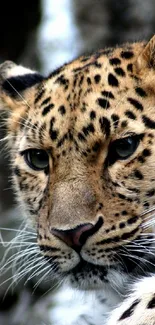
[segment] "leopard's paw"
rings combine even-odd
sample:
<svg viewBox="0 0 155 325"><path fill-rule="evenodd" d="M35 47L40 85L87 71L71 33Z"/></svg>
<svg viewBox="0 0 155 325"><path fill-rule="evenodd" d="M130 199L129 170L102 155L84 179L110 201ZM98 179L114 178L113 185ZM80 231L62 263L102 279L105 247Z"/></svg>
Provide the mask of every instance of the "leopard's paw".
<svg viewBox="0 0 155 325"><path fill-rule="evenodd" d="M107 324L108 325L155 325L155 276L150 276L152 277L147 277L137 282L134 286L134 290L130 297L125 300L117 309L113 311Z"/></svg>

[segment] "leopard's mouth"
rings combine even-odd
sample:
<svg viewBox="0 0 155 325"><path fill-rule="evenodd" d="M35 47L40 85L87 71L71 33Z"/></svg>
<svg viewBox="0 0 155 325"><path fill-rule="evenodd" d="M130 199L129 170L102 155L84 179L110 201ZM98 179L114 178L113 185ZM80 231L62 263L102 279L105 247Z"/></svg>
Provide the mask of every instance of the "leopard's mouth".
<svg viewBox="0 0 155 325"><path fill-rule="evenodd" d="M116 256L114 253L113 260L113 264L103 265L94 264L90 262L88 262L81 258L80 262L72 269L67 273L76 277L82 276L84 278L89 277L90 274L101 279L102 281L107 282L108 282L107 277L108 272L112 271L110 270L116 271L122 273L131 274L144 275L148 272L155 270L155 256L151 251L151 247L150 242L145 249L144 247L144 250L137 249L133 250L126 245L125 249L127 253L125 255L122 250L122 249L119 248L116 253Z"/></svg>
<svg viewBox="0 0 155 325"><path fill-rule="evenodd" d="M120 279L127 276L139 276L149 274L147 273L155 270L155 255L153 254L154 250L152 248L152 241L148 241L147 247L141 246L139 244L141 239L138 238L129 244L119 247L111 252L111 260L110 260L102 264L97 264L90 260L85 260L81 253L78 254L79 260L78 264L69 265L71 267L67 270L65 270L60 267L59 260L57 260L57 256L53 257L44 256L51 263L53 268L59 276L67 279L68 278L72 285L82 288L84 286L85 289L94 287L98 288L106 283L110 283L111 274L118 274Z"/></svg>

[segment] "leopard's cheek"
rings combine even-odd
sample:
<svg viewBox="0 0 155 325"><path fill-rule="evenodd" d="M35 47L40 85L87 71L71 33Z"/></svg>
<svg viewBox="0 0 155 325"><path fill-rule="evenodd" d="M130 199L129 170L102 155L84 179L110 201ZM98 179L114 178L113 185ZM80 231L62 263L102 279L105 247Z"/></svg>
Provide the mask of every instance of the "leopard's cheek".
<svg viewBox="0 0 155 325"><path fill-rule="evenodd" d="M20 158L16 159L16 163L13 170L13 184L15 184L17 190L16 194L20 205L21 203L26 212L26 222L30 223L32 225L37 229L38 218L39 218L41 208L43 209L48 206L48 197L46 197L46 195L48 184L48 177L49 176L44 173L35 173L37 174L33 173L28 169L30 168L25 169L25 164L23 160L21 165L20 161L24 159L20 157ZM48 213L48 209L46 209L46 213ZM21 166L24 165L24 167Z"/></svg>

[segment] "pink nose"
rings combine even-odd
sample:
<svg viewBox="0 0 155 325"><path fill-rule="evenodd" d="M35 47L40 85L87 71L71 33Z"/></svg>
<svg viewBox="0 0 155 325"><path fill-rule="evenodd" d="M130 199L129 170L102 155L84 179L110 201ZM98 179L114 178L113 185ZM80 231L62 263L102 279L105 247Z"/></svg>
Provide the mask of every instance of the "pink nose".
<svg viewBox="0 0 155 325"><path fill-rule="evenodd" d="M85 243L87 239L99 230L103 223L103 220L100 216L96 224L94 225L90 223L79 225L76 227L72 229L67 230L63 230L54 228L51 229L51 233L56 237L57 237L70 247L72 247L75 251L79 252Z"/></svg>

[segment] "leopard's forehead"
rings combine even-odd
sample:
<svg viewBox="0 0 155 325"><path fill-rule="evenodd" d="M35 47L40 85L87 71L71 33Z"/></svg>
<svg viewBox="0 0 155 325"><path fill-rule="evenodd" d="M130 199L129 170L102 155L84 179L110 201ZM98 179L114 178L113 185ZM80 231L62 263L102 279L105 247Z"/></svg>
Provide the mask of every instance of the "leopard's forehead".
<svg viewBox="0 0 155 325"><path fill-rule="evenodd" d="M30 132L37 133L39 138L47 147L51 145L57 148L61 148L68 138L71 140L74 135L74 142L84 150L89 142L89 149L96 148L98 144L107 140L110 136L115 137L119 135L123 135L127 132L143 132L144 126L142 118L142 112L148 107L148 100L145 86L133 70L133 64L143 47L143 43L136 43L131 46L127 45L123 48L117 48L114 50L109 49L100 51L89 57L83 57L68 64L57 70L53 73L45 80L37 86L31 106L32 106L28 113L29 121L28 125ZM47 137L47 133L51 135Z"/></svg>

